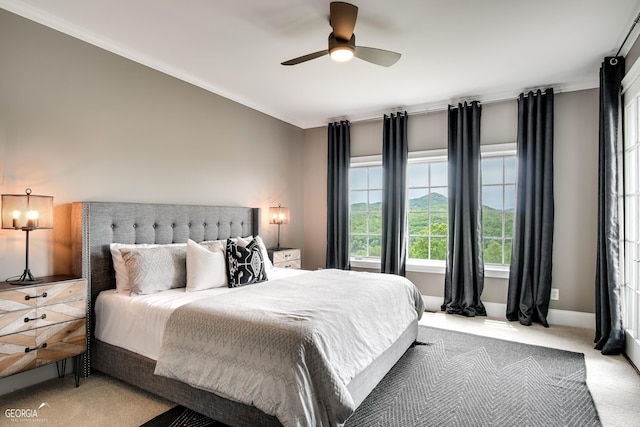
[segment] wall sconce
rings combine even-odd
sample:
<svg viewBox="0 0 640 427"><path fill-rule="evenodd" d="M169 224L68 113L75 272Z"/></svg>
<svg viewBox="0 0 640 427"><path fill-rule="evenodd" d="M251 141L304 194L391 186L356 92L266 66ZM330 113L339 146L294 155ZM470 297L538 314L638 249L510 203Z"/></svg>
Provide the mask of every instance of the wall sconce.
<svg viewBox="0 0 640 427"><path fill-rule="evenodd" d="M31 195L32 190L27 188L24 195L1 194L1 215L2 219L1 223L2 229L23 230L26 234L26 243L25 270L18 280L8 280L10 284L23 285L39 283L42 281L34 278L29 268L29 232L39 229L53 229L53 196Z"/></svg>
<svg viewBox="0 0 640 427"><path fill-rule="evenodd" d="M284 207L283 208L280 204L276 207L270 207L269 212L270 224L278 224L278 233L277 250L281 249L280 248L280 228L281 224L285 224L289 223L290 217L290 213L288 208Z"/></svg>

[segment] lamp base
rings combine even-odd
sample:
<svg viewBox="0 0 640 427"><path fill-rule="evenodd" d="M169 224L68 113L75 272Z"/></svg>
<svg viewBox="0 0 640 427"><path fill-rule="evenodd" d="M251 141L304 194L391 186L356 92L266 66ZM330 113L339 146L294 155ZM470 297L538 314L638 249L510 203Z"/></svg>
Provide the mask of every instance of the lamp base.
<svg viewBox="0 0 640 427"><path fill-rule="evenodd" d="M35 278L32 274L29 269L25 269L25 270L18 280L7 280L7 284L8 283L12 285L31 285L40 283L43 281L40 279Z"/></svg>

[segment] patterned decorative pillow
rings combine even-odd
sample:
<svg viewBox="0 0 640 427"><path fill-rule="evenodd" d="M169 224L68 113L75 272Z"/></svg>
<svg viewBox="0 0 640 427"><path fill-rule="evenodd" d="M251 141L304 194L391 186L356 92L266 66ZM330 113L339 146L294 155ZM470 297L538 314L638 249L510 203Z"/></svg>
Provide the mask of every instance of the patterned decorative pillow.
<svg viewBox="0 0 640 427"><path fill-rule="evenodd" d="M171 245L152 247L133 247L120 249L129 278L129 283L132 294L148 294L170 289L186 286L186 245L175 246Z"/></svg>
<svg viewBox="0 0 640 427"><path fill-rule="evenodd" d="M110 246L110 251L112 255L112 259L115 272L116 282L116 288L118 293L122 293L128 295L131 293L131 288L129 276L123 257L122 249L133 249L161 247L181 247L186 249L186 244L182 243L166 244L133 244L111 243Z"/></svg>
<svg viewBox="0 0 640 427"><path fill-rule="evenodd" d="M261 237L258 235L254 237L261 250L261 252L265 266L265 269L268 273L273 267L272 263L268 256L268 252L264 243ZM236 240L239 245L245 248L254 238L253 236L242 237L238 236Z"/></svg>
<svg viewBox="0 0 640 427"><path fill-rule="evenodd" d="M245 248L241 246L229 239L228 238L226 248L228 281L229 287L237 287L260 282L266 281L267 277L264 262L259 245L254 238Z"/></svg>

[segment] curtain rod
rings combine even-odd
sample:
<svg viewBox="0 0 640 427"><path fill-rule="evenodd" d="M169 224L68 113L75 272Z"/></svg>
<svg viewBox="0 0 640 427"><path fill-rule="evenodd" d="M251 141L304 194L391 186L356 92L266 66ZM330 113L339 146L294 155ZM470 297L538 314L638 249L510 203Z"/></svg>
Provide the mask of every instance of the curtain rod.
<svg viewBox="0 0 640 427"><path fill-rule="evenodd" d="M593 89L598 87L597 81L592 84L577 86L565 86L551 84L526 88L516 91L509 91L497 94L460 97L424 105L403 106L376 111L373 113L351 116L341 116L334 118L328 119L327 125L335 121L348 120L351 124L371 122L381 120L384 114L395 113L402 111L406 112L408 116L422 115L439 112L447 111L449 105L457 104L460 101L477 101L482 105L486 105L508 101L517 101L520 93L527 93L530 91L536 92L539 88L543 93L546 89L553 89L555 95L578 90Z"/></svg>
<svg viewBox="0 0 640 427"><path fill-rule="evenodd" d="M634 21L633 21L632 25L623 41L618 50L615 56L618 57L623 47L627 41L633 30L635 26L640 20L640 12Z"/></svg>

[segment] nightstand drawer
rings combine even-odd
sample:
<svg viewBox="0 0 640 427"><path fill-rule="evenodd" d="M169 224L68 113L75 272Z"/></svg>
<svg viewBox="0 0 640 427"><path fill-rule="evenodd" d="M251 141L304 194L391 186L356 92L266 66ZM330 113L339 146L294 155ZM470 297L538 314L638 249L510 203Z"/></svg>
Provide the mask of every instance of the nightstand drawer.
<svg viewBox="0 0 640 427"><path fill-rule="evenodd" d="M21 310L64 302L79 300L86 300L86 290L87 292L86 279L79 280L65 281L54 284L48 284L25 287L16 289L6 290L0 292L0 320L6 314Z"/></svg>
<svg viewBox="0 0 640 427"><path fill-rule="evenodd" d="M36 365L40 366L61 360L70 357L82 354L86 351L86 318L76 320L57 324L37 329L36 340L37 354Z"/></svg>
<svg viewBox="0 0 640 427"><path fill-rule="evenodd" d="M3 291L0 295L0 319L4 314L21 310L35 307L38 299L34 297L37 295L37 288L33 287L28 287L26 288L21 288Z"/></svg>
<svg viewBox="0 0 640 427"><path fill-rule="evenodd" d="M73 321L65 322L0 337L0 377L2 377L44 365L84 353L86 349L86 317Z"/></svg>
<svg viewBox="0 0 640 427"><path fill-rule="evenodd" d="M294 248L283 248L279 250L275 249L268 249L269 256L273 263L275 267L285 268L300 269L301 267L301 253L300 249Z"/></svg>
<svg viewBox="0 0 640 427"><path fill-rule="evenodd" d="M41 327L73 320L82 319L86 318L86 300L82 300L72 301L55 304L39 308L36 311L36 326Z"/></svg>
<svg viewBox="0 0 640 427"><path fill-rule="evenodd" d="M295 259L297 260L286 261L275 263L274 264L275 267L283 268L296 269L300 269L301 267L301 260L299 259Z"/></svg>
<svg viewBox="0 0 640 427"><path fill-rule="evenodd" d="M87 294L87 285L86 280L83 279L77 280L61 282L54 284L50 284L38 286L38 291L42 297L38 299L37 306L45 306L73 301L86 300Z"/></svg>
<svg viewBox="0 0 640 427"><path fill-rule="evenodd" d="M4 313L0 314L0 336L2 336L35 328L34 324L24 320L25 319L31 319L36 318L36 308L28 308Z"/></svg>
<svg viewBox="0 0 640 427"><path fill-rule="evenodd" d="M273 264L286 262L294 260L300 260L300 249L284 249L286 250L274 251L273 254Z"/></svg>
<svg viewBox="0 0 640 427"><path fill-rule="evenodd" d="M35 351L25 352L25 348L34 348L36 341L36 330L30 330L0 337L0 377L4 377L16 373L37 367L36 360L37 355Z"/></svg>

